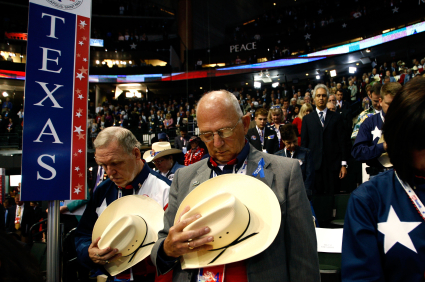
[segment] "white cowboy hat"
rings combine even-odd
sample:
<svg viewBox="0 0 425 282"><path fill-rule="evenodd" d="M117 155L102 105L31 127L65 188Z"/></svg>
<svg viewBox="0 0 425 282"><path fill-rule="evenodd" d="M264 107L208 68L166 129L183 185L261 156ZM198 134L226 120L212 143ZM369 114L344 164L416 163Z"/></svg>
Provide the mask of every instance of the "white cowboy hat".
<svg viewBox="0 0 425 282"><path fill-rule="evenodd" d="M181 204L177 212L174 224L178 221L183 210L187 206L191 206L189 212L181 216L181 220L196 214L201 214L201 218L186 226L184 230L195 230L207 226L212 230L204 236L214 236L214 240L210 243L214 248L209 251L201 251L181 256L181 269L191 269L225 264L243 260L259 254L271 245L278 233L281 222L281 212L278 200L273 191L262 181L246 175L226 174L211 179L203 183L188 194Z"/></svg>
<svg viewBox="0 0 425 282"><path fill-rule="evenodd" d="M157 142L152 144L152 150L145 152L143 156L146 162L150 162L161 157L168 155L182 153L182 150L177 149L173 149L171 148L171 144L168 142Z"/></svg>
<svg viewBox="0 0 425 282"><path fill-rule="evenodd" d="M99 236L101 238L98 243L99 250L109 247L116 248L123 256L104 265L104 268L108 271L111 276L115 276L138 263L150 255L153 245L158 239L158 233L163 227L163 218L164 212L162 207L154 200L146 196L136 195L131 195L120 198L113 202L105 209L97 220L93 229L92 236L94 242Z"/></svg>

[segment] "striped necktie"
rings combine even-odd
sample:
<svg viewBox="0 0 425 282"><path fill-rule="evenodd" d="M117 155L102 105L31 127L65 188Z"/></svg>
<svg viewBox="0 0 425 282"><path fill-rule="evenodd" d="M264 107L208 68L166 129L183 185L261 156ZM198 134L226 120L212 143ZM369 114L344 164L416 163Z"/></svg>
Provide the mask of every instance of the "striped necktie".
<svg viewBox="0 0 425 282"><path fill-rule="evenodd" d="M323 127L324 125L324 120L325 122L322 110L320 113L319 111L319 117L322 124Z"/></svg>

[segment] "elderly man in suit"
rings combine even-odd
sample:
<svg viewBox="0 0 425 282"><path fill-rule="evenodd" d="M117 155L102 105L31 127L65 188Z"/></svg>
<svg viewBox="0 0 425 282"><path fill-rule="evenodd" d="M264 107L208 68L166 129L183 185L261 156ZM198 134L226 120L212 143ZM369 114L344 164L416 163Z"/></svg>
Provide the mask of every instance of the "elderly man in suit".
<svg viewBox="0 0 425 282"><path fill-rule="evenodd" d="M175 175L170 190L169 206L164 217L164 229L159 232L159 238L152 250L151 257L160 276L173 268L173 281L198 281L199 269L181 269L179 257L187 253L212 249L208 243L215 239L211 236L205 235L211 231L208 226L192 231L182 231L186 226L197 219L197 215L192 216L185 220L174 224L174 218L181 202L197 185L215 176L230 173L244 173L251 176L264 160L263 177L256 173L255 177L268 185L276 195L282 209L280 230L274 242L263 252L251 258L239 262L226 264L224 272L225 277L236 277L237 281L320 281L315 233L308 200L303 183L301 169L298 161L261 152L253 148L245 138L250 122L250 117L242 114L237 101L233 94L227 91L222 90L208 93L199 101L197 112L198 122L201 138L207 146L210 157L185 168L178 170ZM191 208L185 207L185 213Z"/></svg>
<svg viewBox="0 0 425 282"><path fill-rule="evenodd" d="M348 154L344 137L344 124L341 115L336 112L328 110L326 106L328 99L329 91L325 84L318 84L313 91L313 98L317 109L303 118L301 136L301 146L312 151L315 168L315 189L318 194L322 194L333 195L335 190L339 188L339 180L345 177L347 173L347 162Z"/></svg>
<svg viewBox="0 0 425 282"><path fill-rule="evenodd" d="M258 150L267 153L273 154L278 150L279 146L278 138L275 131L266 126L267 122L268 111L262 108L256 110L255 115L255 119L256 127L249 129L246 137L249 141L252 146Z"/></svg>

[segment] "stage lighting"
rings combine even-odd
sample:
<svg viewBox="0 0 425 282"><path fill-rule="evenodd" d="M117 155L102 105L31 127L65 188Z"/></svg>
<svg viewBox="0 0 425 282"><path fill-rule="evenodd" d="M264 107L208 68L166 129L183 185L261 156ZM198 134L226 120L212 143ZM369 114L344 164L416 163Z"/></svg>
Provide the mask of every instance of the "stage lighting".
<svg viewBox="0 0 425 282"><path fill-rule="evenodd" d="M316 75L316 79L319 80L320 80L320 75Z"/></svg>
<svg viewBox="0 0 425 282"><path fill-rule="evenodd" d="M261 89L261 82L255 81L254 84L254 88L257 89Z"/></svg>
<svg viewBox="0 0 425 282"><path fill-rule="evenodd" d="M357 69L356 67L349 67L349 73L355 73Z"/></svg>
<svg viewBox="0 0 425 282"><path fill-rule="evenodd" d="M275 88L279 86L279 82L274 82L276 83L272 83L272 88Z"/></svg>
<svg viewBox="0 0 425 282"><path fill-rule="evenodd" d="M336 77L337 75L336 70L330 70L330 76L332 77Z"/></svg>

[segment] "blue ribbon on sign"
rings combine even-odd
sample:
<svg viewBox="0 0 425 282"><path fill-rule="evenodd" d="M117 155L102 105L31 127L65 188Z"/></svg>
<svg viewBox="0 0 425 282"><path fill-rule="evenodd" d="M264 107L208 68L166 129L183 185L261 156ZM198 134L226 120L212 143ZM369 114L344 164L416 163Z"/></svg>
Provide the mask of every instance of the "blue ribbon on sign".
<svg viewBox="0 0 425 282"><path fill-rule="evenodd" d="M260 177L263 178L265 177L264 171L263 167L264 169L265 162L264 164L264 160L262 157L258 164L258 166L252 175L255 177L260 173Z"/></svg>

